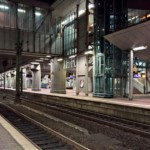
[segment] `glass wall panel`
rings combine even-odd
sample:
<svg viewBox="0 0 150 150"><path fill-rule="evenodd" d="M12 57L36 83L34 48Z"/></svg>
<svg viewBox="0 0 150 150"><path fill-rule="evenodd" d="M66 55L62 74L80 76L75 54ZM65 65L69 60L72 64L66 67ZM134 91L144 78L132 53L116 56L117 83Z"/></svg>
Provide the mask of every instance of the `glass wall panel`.
<svg viewBox="0 0 150 150"><path fill-rule="evenodd" d="M18 13L18 27L23 30L29 31L33 31L33 11L31 6L29 6L22 4L18 4L18 11L17 9Z"/></svg>
<svg viewBox="0 0 150 150"><path fill-rule="evenodd" d="M95 78L95 90L93 93L94 96L107 97L113 97L114 77L114 76L119 75L126 75L127 73L125 69L126 64L127 62L127 58L125 54L121 50L117 48L112 44L104 39L103 36L111 33L127 26L127 1L125 0L95 0L94 24L94 31L95 29L94 38L94 52L95 62L94 66L95 72L94 74ZM101 67L97 67L99 63L99 59L97 59L97 54L100 54L98 53L103 54L104 58L104 65L101 65ZM103 75L102 73L101 75L105 78L99 82L98 71L100 74L103 69L104 71ZM103 93L98 93L98 88L101 86L99 85L103 85Z"/></svg>
<svg viewBox="0 0 150 150"><path fill-rule="evenodd" d="M75 50L75 19L74 21L75 17L75 14L74 13L70 15L63 21L64 29L64 54L65 56L74 54L76 53Z"/></svg>

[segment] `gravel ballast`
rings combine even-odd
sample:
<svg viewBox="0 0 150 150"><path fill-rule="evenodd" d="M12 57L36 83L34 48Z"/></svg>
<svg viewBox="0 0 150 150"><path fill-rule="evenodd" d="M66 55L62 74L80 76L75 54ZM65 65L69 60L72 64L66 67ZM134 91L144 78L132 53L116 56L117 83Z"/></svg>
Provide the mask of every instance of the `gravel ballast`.
<svg viewBox="0 0 150 150"><path fill-rule="evenodd" d="M113 140L113 139L117 140L119 144L115 145L109 145L106 141L104 145L101 141L95 140L84 134L84 133L77 130L62 123L49 119L46 118L40 115L30 111L20 105L8 104L12 107L19 111L49 127L58 132L81 144L88 148L92 150L146 150L150 149L150 139L146 138L130 133L125 132L105 125L91 122L71 115L47 108L37 105L25 102L22 103L22 104L33 109L37 110L50 115L71 123L86 129L91 136L92 137L93 135L102 134Z"/></svg>

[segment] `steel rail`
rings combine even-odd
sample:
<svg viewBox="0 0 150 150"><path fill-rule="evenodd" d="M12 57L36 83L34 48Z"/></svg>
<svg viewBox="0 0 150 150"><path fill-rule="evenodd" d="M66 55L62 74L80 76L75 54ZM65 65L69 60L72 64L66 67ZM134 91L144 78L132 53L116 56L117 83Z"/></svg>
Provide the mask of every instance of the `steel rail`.
<svg viewBox="0 0 150 150"><path fill-rule="evenodd" d="M137 122L125 119L115 117L102 114L89 111L79 109L71 108L73 107L64 106L48 102L44 102L40 100L39 100L24 96L23 96L20 98L24 101L28 101L27 102L39 105L45 107L61 112L68 114L84 119L102 124L103 124L119 129L132 133L140 135L146 137L150 137L150 125ZM29 99L31 100L28 100Z"/></svg>
<svg viewBox="0 0 150 150"><path fill-rule="evenodd" d="M74 141L55 131L48 127L42 124L37 121L36 121L33 119L27 116L22 113L21 113L16 110L5 104L0 103L2 104L0 105L2 105L16 114L22 117L26 120L27 120L33 124L34 124L39 127L46 131L47 132L61 140L69 145L73 147L73 150L89 150L89 149ZM24 135L29 141L33 143L29 138ZM35 147L39 148L41 150L38 146ZM5 116L4 118L6 119ZM12 125L11 122L10 124Z"/></svg>

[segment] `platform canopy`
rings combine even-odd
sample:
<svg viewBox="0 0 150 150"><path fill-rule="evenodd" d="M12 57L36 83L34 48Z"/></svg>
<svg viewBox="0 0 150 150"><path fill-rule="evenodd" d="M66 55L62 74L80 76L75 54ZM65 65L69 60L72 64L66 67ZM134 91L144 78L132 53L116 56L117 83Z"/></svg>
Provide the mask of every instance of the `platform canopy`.
<svg viewBox="0 0 150 150"><path fill-rule="evenodd" d="M146 61L150 62L150 29L150 20L146 20L148 21L142 22L140 23L126 28L115 32L104 36L104 38L110 42L114 45L122 50L127 51L137 47L144 46L148 46L148 48L143 50L134 51L134 56L135 56L145 61Z"/></svg>

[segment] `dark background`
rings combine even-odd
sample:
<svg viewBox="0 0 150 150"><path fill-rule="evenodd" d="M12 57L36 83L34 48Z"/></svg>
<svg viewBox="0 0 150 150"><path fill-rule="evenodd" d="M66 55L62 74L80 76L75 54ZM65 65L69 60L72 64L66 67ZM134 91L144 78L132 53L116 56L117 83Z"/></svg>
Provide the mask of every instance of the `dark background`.
<svg viewBox="0 0 150 150"><path fill-rule="evenodd" d="M36 0L38 1L45 2L51 4L55 1L57 0Z"/></svg>
<svg viewBox="0 0 150 150"><path fill-rule="evenodd" d="M139 9L150 10L150 0L127 0L127 6L128 8ZM57 0L36 0L38 1L45 2L49 4L51 4L55 1Z"/></svg>

